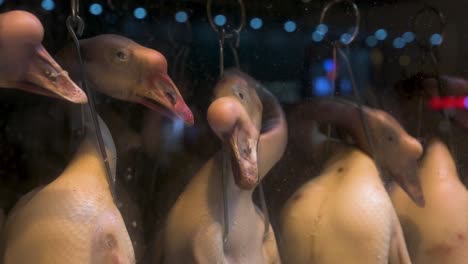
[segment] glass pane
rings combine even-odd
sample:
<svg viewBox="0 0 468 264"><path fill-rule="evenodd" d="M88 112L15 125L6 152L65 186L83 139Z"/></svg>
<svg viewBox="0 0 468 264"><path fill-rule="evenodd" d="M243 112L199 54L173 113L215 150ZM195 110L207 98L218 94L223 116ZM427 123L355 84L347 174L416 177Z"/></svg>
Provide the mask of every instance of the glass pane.
<svg viewBox="0 0 468 264"><path fill-rule="evenodd" d="M343 0L321 1L234 1L129 1L125 0L67 1L48 0L26 1L0 0L0 88L0 175L0 258L2 263L424 263L464 263L467 232L467 176L468 84L464 46L467 3L424 1L359 1Z"/></svg>

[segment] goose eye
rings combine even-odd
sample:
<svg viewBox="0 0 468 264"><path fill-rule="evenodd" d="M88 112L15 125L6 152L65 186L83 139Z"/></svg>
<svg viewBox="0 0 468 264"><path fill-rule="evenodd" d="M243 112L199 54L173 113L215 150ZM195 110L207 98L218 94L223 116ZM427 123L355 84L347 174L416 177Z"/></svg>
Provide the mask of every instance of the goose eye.
<svg viewBox="0 0 468 264"><path fill-rule="evenodd" d="M128 57L126 52L122 51L118 51L116 54L116 56L119 60L124 61L126 61Z"/></svg>

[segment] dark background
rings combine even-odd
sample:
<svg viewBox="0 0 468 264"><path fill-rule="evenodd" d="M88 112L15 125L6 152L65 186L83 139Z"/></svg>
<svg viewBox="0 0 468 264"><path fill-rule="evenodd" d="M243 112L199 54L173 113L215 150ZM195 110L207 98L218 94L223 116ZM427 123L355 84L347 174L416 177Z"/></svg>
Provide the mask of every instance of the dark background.
<svg viewBox="0 0 468 264"><path fill-rule="evenodd" d="M159 154L152 156L139 149L131 153L131 158L119 160L118 179L126 185L134 204L128 206L140 208L139 233L144 232L145 245L149 245L155 230L159 229L165 215L190 178L219 146L205 121L205 112L211 100L211 92L219 73L219 51L217 35L209 25L206 13L206 1L127 1L109 0L105 1L82 1L80 15L86 23L83 39L106 33L123 35L145 46L159 50L168 58L170 74L195 114L197 126L184 130L184 152L159 150ZM419 72L467 76L468 72L468 33L468 1L356 1L360 11L361 19L359 34L348 50L358 89L362 92L366 104L388 110L411 131L413 125L399 114L398 97L389 97L396 89L396 83ZM329 27L330 37L320 42L313 42L311 36L319 22L320 13L327 2L310 0L245 1L246 13L246 25L240 34L239 67L261 82L276 95L283 104L286 113L296 103L314 95L314 79L327 74L321 64L332 56L331 41L352 28L355 22L352 10L346 5L340 5L330 10L325 22ZM52 179L50 175L58 175L67 163L72 148L66 150L67 155L43 153L69 145L58 139L67 130L64 103L51 99L12 90L0 89L0 126L2 130L0 137L0 207L8 211L18 198L39 184L45 184ZM53 54L66 45L69 39L65 21L70 12L70 1L56 0L53 11L45 11L38 0L0 0L0 12L16 9L28 10L40 18L45 28L44 46ZM307 179L304 175L296 175L283 164L266 178L266 191L273 224L283 202ZM116 111L137 133L143 128L145 110L140 106L107 98L99 100ZM213 2L213 14L225 14L230 28L239 24L239 7L236 0ZM432 13L424 14L414 28L411 23L417 13L430 4L444 14L446 24L443 32L437 16ZM407 31L415 31L417 40L400 49L393 48L392 41ZM367 47L365 40L379 28L385 28L389 36L374 47ZM32 155L49 157L38 167L50 178L32 177L38 171L30 162ZM189 51L183 65L184 73L175 68L175 56L184 48ZM444 40L441 46L430 48L426 40L434 33L443 33ZM189 13L189 24L180 24L173 19L179 9ZM263 18L263 27L259 30L252 29L248 23L253 16ZM89 6L93 3L100 3L104 10L98 17L89 13ZM137 7L146 7L147 17L141 20L135 18L132 11ZM284 31L283 25L286 20L296 21L297 31L290 33ZM286 154L285 161L301 159L291 144ZM234 65L231 52L226 46L226 67ZM339 80L351 78L340 62ZM47 112L46 118L33 119L29 113ZM161 131L170 131L171 123L167 120L161 123ZM423 57L433 51L437 65ZM155 135L155 140L169 142L164 133ZM461 137L456 139L460 149L468 141ZM409 65L400 65L401 56L408 56ZM125 180L130 168L135 177L130 181ZM290 130L300 129L301 124L290 124ZM46 146L39 142L49 142Z"/></svg>

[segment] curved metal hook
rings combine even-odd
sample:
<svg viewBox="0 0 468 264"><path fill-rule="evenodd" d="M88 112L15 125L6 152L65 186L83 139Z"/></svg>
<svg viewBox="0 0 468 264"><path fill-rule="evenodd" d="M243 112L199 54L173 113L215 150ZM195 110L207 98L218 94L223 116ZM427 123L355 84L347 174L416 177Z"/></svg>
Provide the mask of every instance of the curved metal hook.
<svg viewBox="0 0 468 264"><path fill-rule="evenodd" d="M71 16L72 16L74 20L78 17L79 13L79 0L71 0Z"/></svg>
<svg viewBox="0 0 468 264"><path fill-rule="evenodd" d="M246 16L245 7L243 0L237 0L240 7L240 14L241 16L240 23L237 29L234 29L233 32L225 32L225 38L231 38L235 33L239 34L245 25ZM212 28L218 35L222 33L219 31L219 27L214 24L213 18L211 8L212 10L212 4L213 0L208 0L207 2L206 9L209 23Z"/></svg>
<svg viewBox="0 0 468 264"><path fill-rule="evenodd" d="M445 32L446 20L444 15L439 9L431 5L427 5L417 12L413 19L412 24L412 30L417 33L416 29L416 25L421 15L428 12L433 13L438 17L440 25L440 33L443 38ZM420 47L424 51L429 54L432 63L435 71L435 76L438 86L438 90L439 94L442 94L442 83L440 79L439 63L434 52L435 48L426 41L417 40L417 42ZM443 114L445 122L447 122L448 126L447 137L449 149L452 154L456 164L458 163L458 154L457 147L453 139L453 131L452 126L450 120L450 114L448 110L444 110Z"/></svg>
<svg viewBox="0 0 468 264"><path fill-rule="evenodd" d="M73 15L69 16L66 21L66 26L71 37L74 43L76 49L79 66L82 85L88 97L88 106L90 110L93 124L95 129L98 145L105 168L110 187L111 194L114 199L115 197L115 183L116 179L113 177L105 147L96 111L95 106L94 96L92 92L87 84L85 70L85 66L82 57L81 50L77 34L74 27L78 26L78 32L80 29L82 34L84 27L84 23L82 19L75 13L76 17L73 19ZM74 2L72 0L72 5ZM83 114L82 119L83 121Z"/></svg>
<svg viewBox="0 0 468 264"><path fill-rule="evenodd" d="M73 15L72 15L68 17L66 21L67 27L70 27L78 37L81 37L84 31L85 25L83 19L79 16L73 17Z"/></svg>
<svg viewBox="0 0 468 264"><path fill-rule="evenodd" d="M348 45L352 43L357 36L359 32L359 27L361 18L360 15L359 9L355 3L351 0L332 0L324 7L320 15L320 24L323 24L325 18L327 13L331 7L337 4L346 2L350 4L353 8L356 18L356 22L353 33L352 33L351 37L348 42L343 44Z"/></svg>
<svg viewBox="0 0 468 264"><path fill-rule="evenodd" d="M416 25L420 18L422 14L427 13L433 13L438 17L440 25L440 33L443 37L445 32L446 22L445 16L439 9L435 7L430 5L426 5L425 7L419 10L413 18L411 24L412 30L415 34L417 33L416 26ZM429 43L424 41L418 40L416 40L419 45L423 47L427 45Z"/></svg>

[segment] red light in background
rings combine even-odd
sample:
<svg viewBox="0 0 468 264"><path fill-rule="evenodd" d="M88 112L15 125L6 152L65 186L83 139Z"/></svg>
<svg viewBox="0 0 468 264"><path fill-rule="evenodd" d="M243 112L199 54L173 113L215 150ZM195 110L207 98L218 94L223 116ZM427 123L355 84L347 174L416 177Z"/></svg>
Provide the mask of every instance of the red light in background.
<svg viewBox="0 0 468 264"><path fill-rule="evenodd" d="M436 110L440 110L452 108L463 109L468 109L468 96L466 97L455 97L450 96L446 97L434 97L430 99L429 98L428 104L431 109Z"/></svg>

